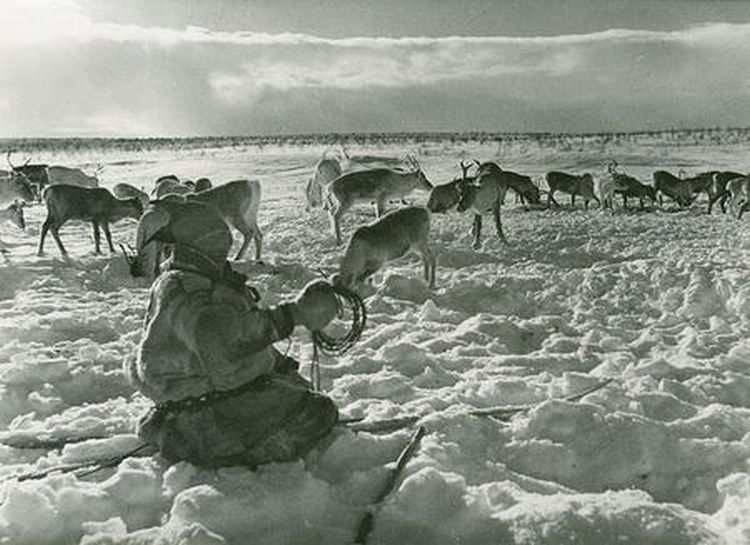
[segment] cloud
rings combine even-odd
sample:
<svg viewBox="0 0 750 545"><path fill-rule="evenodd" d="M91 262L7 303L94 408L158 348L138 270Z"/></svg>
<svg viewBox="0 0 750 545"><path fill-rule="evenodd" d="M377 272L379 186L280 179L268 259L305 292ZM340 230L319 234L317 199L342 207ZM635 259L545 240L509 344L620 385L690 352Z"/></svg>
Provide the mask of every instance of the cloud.
<svg viewBox="0 0 750 545"><path fill-rule="evenodd" d="M613 29L595 33L537 37L481 37L325 38L303 34L214 31L198 27L179 29L117 24L92 20L74 0L2 0L0 14L7 30L0 35L0 53L5 61L0 76L0 105L4 105L4 127L8 136L24 134L168 134L374 130L520 130L595 130L702 124L749 124L747 101L750 96L750 24L710 24L673 31Z"/></svg>

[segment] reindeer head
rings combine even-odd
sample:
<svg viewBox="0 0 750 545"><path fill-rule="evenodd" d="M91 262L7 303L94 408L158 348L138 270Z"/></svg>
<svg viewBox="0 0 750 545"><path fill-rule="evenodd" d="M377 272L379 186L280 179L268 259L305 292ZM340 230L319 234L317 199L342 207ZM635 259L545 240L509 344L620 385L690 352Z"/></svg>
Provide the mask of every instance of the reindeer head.
<svg viewBox="0 0 750 545"><path fill-rule="evenodd" d="M155 264L158 260L159 246L155 238L160 231L168 226L170 221L169 213L160 207L153 207L141 215L137 230L135 250L129 244L127 248L121 244L120 247L129 266L131 275L135 277L141 277L148 274L149 265ZM142 206L138 199L131 199L138 202L138 206Z"/></svg>
<svg viewBox="0 0 750 545"><path fill-rule="evenodd" d="M541 204L541 197L539 188L538 188L529 177L529 191L525 196L531 204Z"/></svg>
<svg viewBox="0 0 750 545"><path fill-rule="evenodd" d="M9 218L11 222L15 224L20 230L25 230L25 219L23 209L23 202L16 201L7 208L11 213Z"/></svg>
<svg viewBox="0 0 750 545"><path fill-rule="evenodd" d="M467 183L462 186L460 193L460 197L457 207L457 212L464 212L473 206L479 187L476 185L471 183Z"/></svg>
<svg viewBox="0 0 750 545"><path fill-rule="evenodd" d="M13 185L13 191L18 197L20 199L26 202L32 202L37 199L38 195L35 191L35 187L30 182L28 178L25 174L14 171L11 172L11 181Z"/></svg>
<svg viewBox="0 0 750 545"><path fill-rule="evenodd" d="M406 158L408 162L412 168L412 173L416 176L417 188L423 190L427 191L431 191L433 187L432 183L427 179L419 163L415 157L410 153Z"/></svg>

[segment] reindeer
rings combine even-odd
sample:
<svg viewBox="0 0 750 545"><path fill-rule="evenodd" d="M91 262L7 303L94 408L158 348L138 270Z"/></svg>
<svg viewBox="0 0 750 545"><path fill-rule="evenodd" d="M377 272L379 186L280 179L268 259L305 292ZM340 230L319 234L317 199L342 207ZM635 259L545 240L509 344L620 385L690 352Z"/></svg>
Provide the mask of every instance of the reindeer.
<svg viewBox="0 0 750 545"><path fill-rule="evenodd" d="M187 202L200 202L214 209L226 223L236 228L242 234L243 240L240 248L234 259L239 260L244 254L249 245L252 237L256 245L255 260L260 260L263 238L263 234L257 224L257 218L261 197L261 186L257 180L237 180L200 192L186 195Z"/></svg>
<svg viewBox="0 0 750 545"><path fill-rule="evenodd" d="M571 205L575 207L575 199L576 195L581 195L584 200L584 207L588 210L588 204L590 200L595 200L601 207L601 202L594 192L594 183L593 176L588 173L578 175L574 175L557 171L551 171L544 176L549 189L548 198L548 209L552 203L559 207L559 203L554 198L554 192L559 191L570 194L571 198Z"/></svg>
<svg viewBox="0 0 750 545"><path fill-rule="evenodd" d="M21 230L25 230L25 219L23 209L24 206L22 202L16 201L7 206L6 208L0 209L0 223L3 223L7 221L12 223ZM11 262L7 256L9 251L5 244L0 240L0 254L2 254L3 258L6 263Z"/></svg>
<svg viewBox="0 0 750 545"><path fill-rule="evenodd" d="M222 236L221 233L230 236L226 222L208 205L198 202L188 202L183 196L169 195L163 199L151 201L140 218L136 235L136 248L127 249L120 245L133 277L157 276L160 268L160 260L164 247L175 241L174 231L184 228L183 222L191 221L190 228L196 229L195 221L200 222L199 229L209 237Z"/></svg>
<svg viewBox="0 0 750 545"><path fill-rule="evenodd" d="M740 173L731 171L713 172L713 183L712 187L713 195L709 200L708 213L711 213L713 205L718 201L721 207L722 212L726 213L726 202L730 195L729 191L727 191L727 185L730 180L737 178L741 178L746 175Z"/></svg>
<svg viewBox="0 0 750 545"><path fill-rule="evenodd" d="M182 182L174 175L166 175L157 179L151 194L155 199L160 199L169 194L185 195L194 192L194 188L189 185Z"/></svg>
<svg viewBox="0 0 750 545"><path fill-rule="evenodd" d="M404 172L383 168L350 172L339 177L330 183L328 193L330 197L332 206L328 211L334 233L338 244L342 243L340 227L340 220L344 213L355 203L360 201L370 202L374 201L376 205L376 215L379 219L384 214L386 202L393 199L401 199L415 190L431 191L433 186L424 174L416 159L411 158L413 170L409 172Z"/></svg>
<svg viewBox="0 0 750 545"><path fill-rule="evenodd" d="M320 159L316 165L313 175L308 181L305 188L305 193L307 205L306 211L319 206L324 205L324 194L327 190L328 185L342 174L342 169L339 161L335 158L326 157L324 153L324 157Z"/></svg>
<svg viewBox="0 0 750 545"><path fill-rule="evenodd" d="M471 210L474 214L474 219L471 231L473 238L472 248L480 249L481 241L482 215L492 212L497 233L502 242L507 242L503 232L500 215L500 207L504 199L508 187L504 181L508 178L503 176L503 172L497 164L490 162L479 164L474 184L467 184L463 187L463 191L456 209L460 212Z"/></svg>
<svg viewBox="0 0 750 545"><path fill-rule="evenodd" d="M261 196L261 190L259 182L255 180L236 180L198 193L185 195L169 194L160 199L150 201L147 210L155 209L176 210L185 205L202 205L212 210L212 216L220 217L226 224L234 227L242 233L243 240L240 248L234 259L238 261L244 254L252 238L255 242L256 248L255 260L260 260L263 237L260 229L257 224L257 217ZM146 247L150 240L143 241L139 236L136 247L127 251L123 246L122 250L131 268L131 272L135 270L134 276L141 276L147 267L146 262L153 262L152 273L157 274L162 255L163 243L157 242ZM150 214L152 218L161 216Z"/></svg>
<svg viewBox="0 0 750 545"><path fill-rule="evenodd" d="M652 173L653 181L653 187L658 198L659 206L663 206L663 202L662 195L665 195L673 200L682 207L690 206L694 200L692 184L688 181L677 177L666 171L658 170Z"/></svg>
<svg viewBox="0 0 750 545"><path fill-rule="evenodd" d="M656 194L653 187L643 184L631 176L617 171L617 161L611 161L607 167L607 171L612 178L615 187L614 192L623 196L623 207L627 210L627 197L634 197L639 199L641 211L644 207L643 199L647 198L656 203Z"/></svg>
<svg viewBox="0 0 750 545"><path fill-rule="evenodd" d="M11 157L13 150L9 150L6 155L6 160L12 171L18 175L23 175L31 185L35 194L34 198L41 201L41 191L49 184L49 180L47 170L48 164L30 164L32 157L28 157L25 163L19 166L13 164Z"/></svg>
<svg viewBox="0 0 750 545"><path fill-rule="evenodd" d="M474 177L468 175L468 171L471 165L462 161L459 163L462 173L461 178L457 178L446 184L434 186L430 193L427 204L427 208L434 213L445 213L457 206L461 196L464 186L473 183Z"/></svg>
<svg viewBox="0 0 750 545"><path fill-rule="evenodd" d="M23 209L24 205L20 202L14 202L0 210L0 224L8 221L12 223L21 230L25 230L25 219Z"/></svg>
<svg viewBox="0 0 750 545"><path fill-rule="evenodd" d="M684 183L689 185L695 200L701 192L705 192L710 203L714 196L714 178L718 171L709 171L707 172L703 172L691 177L682 177Z"/></svg>
<svg viewBox="0 0 750 545"><path fill-rule="evenodd" d="M90 188L99 186L97 175L89 175L85 173L80 169L57 165L37 164L30 164L31 158L28 158L24 164L20 166L13 165L11 158L12 150L7 152L6 159L14 172L24 174L35 188L37 193L36 198L41 200L41 194L44 188L51 185L71 185ZM97 169L97 173L102 172L103 168L100 164Z"/></svg>
<svg viewBox="0 0 750 545"><path fill-rule="evenodd" d="M42 195L47 207L47 217L42 227L37 255L43 255L44 242L48 231L52 231L53 236L62 255L68 256L59 236L59 229L68 221L72 219L90 221L93 227L96 254L101 254L99 226L103 229L106 237L110 252L114 252L109 226L109 222L114 222L127 217L138 219L144 210L140 200L136 198L118 199L105 188L84 188L76 186L62 185L53 185L45 188Z"/></svg>
<svg viewBox="0 0 750 545"><path fill-rule="evenodd" d="M19 200L26 202L33 202L36 198L33 187L26 176L14 171L10 171L7 176L0 177L0 205L4 205Z"/></svg>
<svg viewBox="0 0 750 545"><path fill-rule="evenodd" d="M500 171L499 175L503 183L508 189L512 189L520 199L521 204L540 204L540 191L529 176L519 174L515 172L504 170L496 165ZM478 168L481 168L481 164L475 160Z"/></svg>
<svg viewBox="0 0 750 545"><path fill-rule="evenodd" d="M144 210L150 201L148 194L144 191L126 183L117 183L112 189L112 193L118 198L122 199L131 198L136 198L140 200Z"/></svg>
<svg viewBox="0 0 750 545"><path fill-rule="evenodd" d="M429 247L428 241L430 226L430 213L426 208L410 206L390 212L371 224L359 227L352 236L340 263L339 272L332 278L334 285L341 285L350 289L354 289L383 267L388 262L404 256L410 251L414 251L422 255L424 278L432 289L435 285L436 258Z"/></svg>
<svg viewBox="0 0 750 545"><path fill-rule="evenodd" d="M197 193L211 189L213 185L209 178L201 177L195 181L194 186L194 192Z"/></svg>
<svg viewBox="0 0 750 545"><path fill-rule="evenodd" d="M731 214L737 213L737 217L739 220L750 205L750 176L742 176L728 181L726 185L727 191L730 195L729 208Z"/></svg>
<svg viewBox="0 0 750 545"><path fill-rule="evenodd" d="M612 210L614 206L614 198L615 186L612 177L608 176L597 176L594 180L594 194L598 197L602 210L608 208Z"/></svg>

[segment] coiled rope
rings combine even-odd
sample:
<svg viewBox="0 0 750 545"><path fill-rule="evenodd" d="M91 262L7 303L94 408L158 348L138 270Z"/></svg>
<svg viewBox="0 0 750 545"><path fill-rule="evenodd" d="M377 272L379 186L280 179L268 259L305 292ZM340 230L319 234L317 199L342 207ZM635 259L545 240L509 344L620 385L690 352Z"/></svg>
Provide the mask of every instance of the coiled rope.
<svg viewBox="0 0 750 545"><path fill-rule="evenodd" d="M320 353L330 356L342 355L352 348L361 336L366 324L367 315L366 308L362 299L356 292L339 285L332 286L338 302L338 318L344 319L344 309L348 307L351 314L351 326L345 335L338 337L328 334L321 330L312 331L313 354L311 364L311 375L310 380L314 391L320 391L320 368L319 357Z"/></svg>

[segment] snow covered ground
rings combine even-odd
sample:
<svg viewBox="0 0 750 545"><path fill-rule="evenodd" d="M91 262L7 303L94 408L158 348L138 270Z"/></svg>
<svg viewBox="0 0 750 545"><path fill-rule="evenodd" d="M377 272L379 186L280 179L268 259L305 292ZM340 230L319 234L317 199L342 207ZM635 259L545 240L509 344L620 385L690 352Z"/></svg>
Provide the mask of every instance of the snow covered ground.
<svg viewBox="0 0 750 545"><path fill-rule="evenodd" d="M525 211L509 198L502 214L509 245L499 243L488 220L481 251L470 249L469 216L434 216L432 240L439 255L436 290L425 287L417 257L404 259L377 276L367 303L370 320L361 342L343 358L323 361L323 387L336 401L343 417L387 418L419 414L428 432L399 485L377 516L371 543L645 544L750 543L750 242L747 224L719 214L706 215L703 200L687 211L613 212L576 209ZM253 472L237 467L208 472L182 463L168 468L158 457L131 457L115 468L81 479L68 474L0 485L0 544L210 544L351 544L359 521L412 430L377 435L340 430L327 446L297 463L270 465ZM149 286L128 276L123 256L94 256L90 225L70 223L61 230L72 259L63 261L50 237L43 257L35 257L43 206L28 208L26 233L4 224L0 233L11 260L0 268L0 421L3 442L33 437L100 437L52 450L0 447L0 477L127 451L138 443L131 429L149 404L126 383L120 370L138 342ZM95 153L85 151L41 158L72 166L104 163L103 184L149 185L158 175L207 176L219 183L242 177L259 179L264 190L259 223L265 232L264 264L241 263L269 305L292 296L322 269L333 272L340 256L322 211L304 212L303 187L322 146ZM458 174L457 159L476 156L537 177L551 169L589 170L600 175L609 158L617 158L624 170L647 180L654 169L699 171L717 168L748 169L747 147L691 146L677 143L627 144L599 149L544 147L531 142L473 144L443 143L352 147L349 152L396 155L414 149L431 181L442 184ZM534 403L534 409L507 422L467 415L469 409ZM300 327L288 347L307 374L311 351L310 339ZM560 401L608 376L615 382L577 402ZM345 234L372 218L370 209L360 207L346 216ZM136 223L125 219L112 230L116 241L133 242Z"/></svg>

